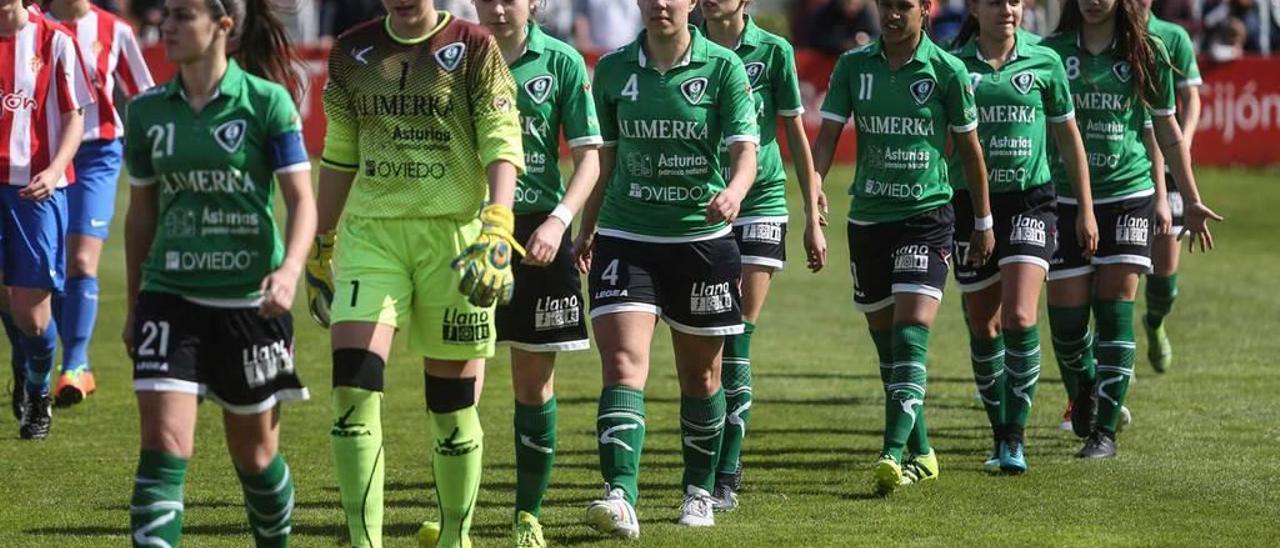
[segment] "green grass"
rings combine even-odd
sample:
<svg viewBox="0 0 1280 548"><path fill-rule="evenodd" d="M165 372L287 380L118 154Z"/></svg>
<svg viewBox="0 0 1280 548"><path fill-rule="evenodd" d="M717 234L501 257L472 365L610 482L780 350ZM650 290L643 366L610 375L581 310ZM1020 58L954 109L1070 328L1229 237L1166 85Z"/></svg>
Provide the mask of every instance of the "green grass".
<svg viewBox="0 0 1280 548"><path fill-rule="evenodd" d="M754 344L755 405L745 454L747 486L741 511L721 516L714 530L686 531L674 525L679 500L678 397L668 335L656 340L648 403L650 426L640 486L643 546L725 546L974 545L1220 545L1274 541L1280 497L1280 410L1274 357L1280 354L1279 254L1274 251L1275 211L1280 195L1274 173L1204 170L1201 181L1210 202L1229 222L1215 227L1219 249L1207 257L1184 256L1181 297L1168 324L1178 349L1172 372L1157 377L1145 363L1145 341L1139 340L1138 381L1129 394L1135 422L1120 438L1120 457L1106 462L1077 462L1071 458L1079 442L1056 428L1065 397L1049 355L1029 430L1030 473L1021 477L989 477L978 470L989 445L985 416L974 396L957 294L949 290L932 338L929 399L931 435L943 463L940 481L884 499L871 496L871 464L881 443L882 395L864 320L852 310L844 226L838 220L829 229L831 265L818 276L804 272L797 230L792 231L792 266L778 277ZM120 215L103 264L102 313L92 354L101 389L87 403L56 415L51 439L40 443L21 442L7 412L0 419L0 458L6 476L0 480L0 546L118 546L127 543L127 510L137 453L137 411L131 392L129 364L118 340L123 319ZM327 338L300 313L296 361L314 399L285 408L282 445L297 479L294 546L340 546L346 537L329 451L329 356ZM559 374L560 450L543 522L553 544L595 544L597 538L580 523L585 504L601 492L593 433L600 374L593 350L562 356ZM384 421L387 451L387 546L410 546L419 521L434 516L419 361L399 346L389 367ZM186 547L241 547L251 545L237 482L226 453L218 407L204 405L187 486ZM493 359L481 412L486 432L485 475L473 536L478 547L507 544L514 486L508 358ZM833 213L847 205L840 189L850 174L846 171L831 176Z"/></svg>

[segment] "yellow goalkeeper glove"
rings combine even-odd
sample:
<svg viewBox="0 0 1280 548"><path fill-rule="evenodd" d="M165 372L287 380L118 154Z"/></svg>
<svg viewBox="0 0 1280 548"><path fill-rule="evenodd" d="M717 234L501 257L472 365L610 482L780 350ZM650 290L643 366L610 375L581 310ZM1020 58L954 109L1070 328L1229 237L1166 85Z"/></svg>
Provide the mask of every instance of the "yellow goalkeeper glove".
<svg viewBox="0 0 1280 548"><path fill-rule="evenodd" d="M333 249L336 242L336 234L333 230L323 233L317 234L315 238L313 248L306 263L305 276L310 316L322 327L328 328L330 324L330 308L334 295L334 272L332 264Z"/></svg>
<svg viewBox="0 0 1280 548"><path fill-rule="evenodd" d="M480 214L483 227L477 239L452 261L452 268L463 275L458 289L474 306L487 307L497 303L505 304L511 301L514 285L514 277L511 267L513 251L523 255L525 251L514 238L514 215L508 206L493 204L483 208Z"/></svg>

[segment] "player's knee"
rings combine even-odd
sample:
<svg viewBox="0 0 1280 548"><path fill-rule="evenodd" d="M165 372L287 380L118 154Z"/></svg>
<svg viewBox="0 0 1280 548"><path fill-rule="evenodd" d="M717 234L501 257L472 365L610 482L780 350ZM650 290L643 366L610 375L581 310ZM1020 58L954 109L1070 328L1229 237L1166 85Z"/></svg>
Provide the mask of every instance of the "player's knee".
<svg viewBox="0 0 1280 548"><path fill-rule="evenodd" d="M22 333L29 337L44 337L48 331L51 321L51 317L47 314L39 314L34 311L26 310L16 311L11 315L15 324Z"/></svg>
<svg viewBox="0 0 1280 548"><path fill-rule="evenodd" d="M228 439L228 449L232 459L238 471L247 475L255 475L260 473L268 467L275 458L276 447L261 443L256 440L232 440Z"/></svg>
<svg viewBox="0 0 1280 548"><path fill-rule="evenodd" d="M140 447L144 450L158 451L184 458L191 458L194 444L190 433L182 432L179 428L175 428L161 420L149 425L145 420L140 435Z"/></svg>
<svg viewBox="0 0 1280 548"><path fill-rule="evenodd" d="M549 379L545 380L527 380L516 382L513 386L517 402L523 405L540 405L548 401L552 398L554 393L552 384Z"/></svg>
<svg viewBox="0 0 1280 548"><path fill-rule="evenodd" d="M427 408L433 413L450 413L473 406L476 402L476 377L457 378L437 377L427 374L425 378L426 385L425 390Z"/></svg>
<svg viewBox="0 0 1280 548"><path fill-rule="evenodd" d="M710 395L720 388L721 383L719 375L714 372L712 368L682 368L678 373L681 389L681 393L688 396L705 397Z"/></svg>
<svg viewBox="0 0 1280 548"><path fill-rule="evenodd" d="M78 249L68 258L67 267L68 277L72 278L83 277L97 277L99 258L97 253L83 249Z"/></svg>
<svg viewBox="0 0 1280 548"><path fill-rule="evenodd" d="M333 362L332 383L333 387L352 387L370 391L381 392L384 387L384 377L385 361L377 354L368 350L359 348L341 348L333 351L332 358Z"/></svg>
<svg viewBox="0 0 1280 548"><path fill-rule="evenodd" d="M1006 307L1002 310L1001 319L1004 329L1025 330L1036 324L1037 320L1036 309L1032 308L1028 310L1020 310L1013 307Z"/></svg>
<svg viewBox="0 0 1280 548"><path fill-rule="evenodd" d="M973 321L971 318L968 325L971 336L976 339L989 340L996 338L1000 334L1002 326L998 317L993 317L985 321Z"/></svg>

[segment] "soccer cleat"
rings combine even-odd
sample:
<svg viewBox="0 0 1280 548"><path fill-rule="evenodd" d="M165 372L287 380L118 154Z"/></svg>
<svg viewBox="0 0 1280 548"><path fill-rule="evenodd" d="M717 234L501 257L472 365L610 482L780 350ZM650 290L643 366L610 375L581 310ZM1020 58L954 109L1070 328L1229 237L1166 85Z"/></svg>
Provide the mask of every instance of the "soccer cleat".
<svg viewBox="0 0 1280 548"><path fill-rule="evenodd" d="M1025 449L1023 436L1016 434L1010 434L1001 445L999 456L999 469L1005 473L1016 474L1021 474L1027 472L1027 467L1024 450Z"/></svg>
<svg viewBox="0 0 1280 548"><path fill-rule="evenodd" d="M983 462L983 471L990 473L996 473L1000 471L1000 455L1002 451L1003 441L999 439L995 440L992 452L988 458Z"/></svg>
<svg viewBox="0 0 1280 548"><path fill-rule="evenodd" d="M1069 432L1073 431L1072 421L1071 419L1074 407L1073 402L1074 401L1068 400L1066 409L1063 415L1062 420L1059 426L1059 430Z"/></svg>
<svg viewBox="0 0 1280 548"><path fill-rule="evenodd" d="M1116 453L1116 447L1114 435L1100 430L1093 432L1089 437L1080 451L1075 454L1076 458L1089 459L1098 459L1114 457Z"/></svg>
<svg viewBox="0 0 1280 548"><path fill-rule="evenodd" d="M520 510L517 515L513 528L515 548L545 548L547 544L543 536L542 528L537 518L531 514Z"/></svg>
<svg viewBox="0 0 1280 548"><path fill-rule="evenodd" d="M715 505L715 500L710 493L700 488L691 485L686 487L686 493L681 506L677 524L685 526L694 527L711 527L715 525L713 509Z"/></svg>
<svg viewBox="0 0 1280 548"><path fill-rule="evenodd" d="M1130 425L1132 421L1132 413L1127 406L1121 406L1119 421L1117 425L1117 433L1121 431L1126 427Z"/></svg>
<svg viewBox="0 0 1280 548"><path fill-rule="evenodd" d="M439 542L440 530L440 526L439 522L429 521L424 521L417 533L417 539L419 548L436 548ZM463 548L471 548L472 544L468 537L464 537L462 543Z"/></svg>
<svg viewBox="0 0 1280 548"><path fill-rule="evenodd" d="M876 464L874 475L877 493L881 495L888 495L893 493L899 486L903 484L903 472L901 467L897 461L890 455L882 455Z"/></svg>
<svg viewBox="0 0 1280 548"><path fill-rule="evenodd" d="M63 374L59 375L54 391L55 397L55 404L60 407L68 407L79 403L96 391L96 384L93 372L82 366L79 368L68 371L64 368Z"/></svg>
<svg viewBox="0 0 1280 548"><path fill-rule="evenodd" d="M906 459L901 467L902 479L902 485L913 485L925 481L938 479L939 469L935 451L931 449L929 453L925 455L913 455Z"/></svg>
<svg viewBox="0 0 1280 548"><path fill-rule="evenodd" d="M1158 373L1165 373L1173 360L1173 352L1170 340L1165 329L1165 325L1161 323L1159 327L1153 327L1144 319L1142 323L1145 329L1148 341L1148 358L1154 371Z"/></svg>
<svg viewBox="0 0 1280 548"><path fill-rule="evenodd" d="M1073 403L1071 410L1072 431L1080 438L1087 438L1092 431L1097 411L1097 403L1096 382L1092 380L1085 381L1081 380L1076 399Z"/></svg>
<svg viewBox="0 0 1280 548"><path fill-rule="evenodd" d="M732 475L718 477L714 490L714 510L719 511L732 511L736 509L738 505L738 495L732 483Z"/></svg>
<svg viewBox="0 0 1280 548"><path fill-rule="evenodd" d="M12 381L10 389L11 401L11 411L15 420L21 421L26 398L25 383L25 367L14 367L13 372Z"/></svg>
<svg viewBox="0 0 1280 548"><path fill-rule="evenodd" d="M20 422L19 436L25 440L42 440L48 437L51 425L52 405L52 399L47 395L37 396L27 395L24 402Z"/></svg>
<svg viewBox="0 0 1280 548"><path fill-rule="evenodd" d="M638 520L634 507L626 500L624 492L619 488L611 488L606 484L606 490L604 498L593 502L588 506L586 516L586 524L593 529L603 534L628 539L635 539L639 537L639 527Z"/></svg>

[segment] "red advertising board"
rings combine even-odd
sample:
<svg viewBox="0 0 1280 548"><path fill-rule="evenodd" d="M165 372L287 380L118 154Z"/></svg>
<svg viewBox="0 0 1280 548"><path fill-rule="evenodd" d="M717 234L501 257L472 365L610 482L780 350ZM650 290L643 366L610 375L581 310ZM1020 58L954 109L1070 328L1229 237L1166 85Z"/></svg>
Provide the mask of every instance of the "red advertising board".
<svg viewBox="0 0 1280 548"><path fill-rule="evenodd" d="M1236 165L1257 166L1280 165L1280 57L1267 58L1248 58L1221 65L1201 64L1205 84L1202 88L1203 110L1193 152L1196 165ZM314 155L322 150L325 125L321 96L326 77L327 51L319 48L300 48L303 63L299 70L304 71L307 85L300 108L303 119L306 145ZM812 139L821 123L819 111L835 61L833 56L802 50L797 52L796 59L806 111L805 121ZM145 50L145 56L158 82L168 81L174 75L174 67L166 62L162 48L153 45ZM854 158L854 133L847 130L837 152L837 160L847 162ZM588 56L588 62L594 64L595 56Z"/></svg>

